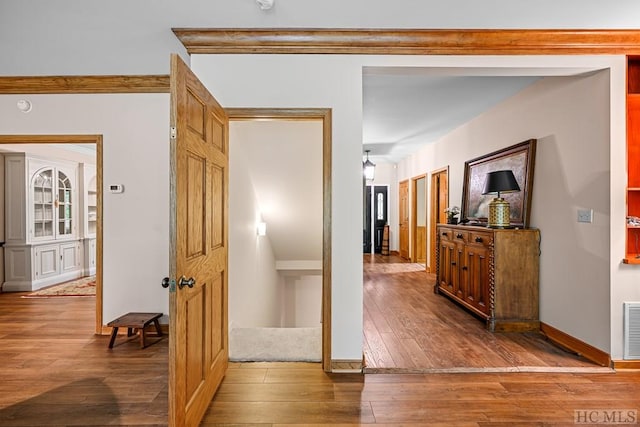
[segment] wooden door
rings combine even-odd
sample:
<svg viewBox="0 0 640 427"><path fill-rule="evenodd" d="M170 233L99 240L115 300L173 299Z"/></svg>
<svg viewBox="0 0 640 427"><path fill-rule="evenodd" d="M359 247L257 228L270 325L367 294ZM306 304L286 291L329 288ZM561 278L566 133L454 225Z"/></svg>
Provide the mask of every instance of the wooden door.
<svg viewBox="0 0 640 427"><path fill-rule="evenodd" d="M171 131L170 276L176 281L170 285L169 394L169 426L198 426L227 369L228 361L227 268L228 131L228 115L176 54L171 57Z"/></svg>
<svg viewBox="0 0 640 427"><path fill-rule="evenodd" d="M409 230L410 226L409 221L409 181L406 180L399 183L399 254L401 258L409 259Z"/></svg>
<svg viewBox="0 0 640 427"><path fill-rule="evenodd" d="M433 272L436 259L436 238L437 229L436 225L439 223L446 223L446 214L444 210L448 205L448 167L431 173L430 193L431 195L431 206L429 218L430 233L429 246L430 247L428 271Z"/></svg>

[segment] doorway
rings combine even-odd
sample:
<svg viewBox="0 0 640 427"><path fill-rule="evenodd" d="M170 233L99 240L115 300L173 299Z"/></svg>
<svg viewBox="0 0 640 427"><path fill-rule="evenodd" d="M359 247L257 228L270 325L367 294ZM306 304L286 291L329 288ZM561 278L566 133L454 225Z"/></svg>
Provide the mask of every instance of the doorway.
<svg viewBox="0 0 640 427"><path fill-rule="evenodd" d="M384 232L384 228L388 223L388 186L377 186L367 185L365 191L365 222L363 244L363 253L382 253Z"/></svg>
<svg viewBox="0 0 640 427"><path fill-rule="evenodd" d="M409 219L410 212L409 207L409 180L404 180L399 183L399 254L401 258L410 259L409 246L409 230L410 226Z"/></svg>
<svg viewBox="0 0 640 427"><path fill-rule="evenodd" d="M411 230L413 246L411 258L413 262L424 265L426 269L427 251L427 195L426 174L412 178L412 225Z"/></svg>
<svg viewBox="0 0 640 427"><path fill-rule="evenodd" d="M49 156L73 161L79 165L85 161L90 162L93 156L95 172L87 175L94 179L95 191L91 191L92 207L78 216L82 223L76 223L76 236L81 247L80 252L82 254L80 258L82 274L95 271L96 294L95 299L95 332L99 334L103 333L102 302L102 246L103 215L102 204L103 199L102 190L102 135L0 135L0 150L8 152L37 152L39 156ZM76 188L85 192L83 188L76 184ZM24 211L25 222L29 216ZM88 204L82 204L82 208L87 208ZM1 190L4 197L4 184ZM93 150L93 155L86 154ZM90 253L92 262L88 260ZM78 165L78 175L81 169ZM78 178L77 183L83 181ZM5 230L5 237L9 230ZM70 219L75 222L75 217Z"/></svg>
<svg viewBox="0 0 640 427"><path fill-rule="evenodd" d="M321 189L321 217L322 226L318 231L321 238L321 260L312 267L298 263L294 264L284 265L284 269L296 267L316 268L321 277L321 314L322 366L327 372L332 370L331 351L331 276L330 272L331 264L331 174L331 109L273 109L251 108L229 108L227 111L231 122L248 121L312 121L321 123L322 135L321 158ZM278 215L283 216L285 221L289 211L286 207ZM295 234L289 230L289 238L295 238ZM269 223L265 220L268 235L270 227Z"/></svg>

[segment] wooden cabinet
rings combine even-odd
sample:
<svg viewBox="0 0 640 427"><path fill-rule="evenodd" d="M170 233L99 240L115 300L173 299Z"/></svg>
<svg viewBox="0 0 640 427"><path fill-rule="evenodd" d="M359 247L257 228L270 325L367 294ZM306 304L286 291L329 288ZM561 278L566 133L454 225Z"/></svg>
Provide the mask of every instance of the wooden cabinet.
<svg viewBox="0 0 640 427"><path fill-rule="evenodd" d="M2 287L3 291L30 291L54 284L81 277L83 273L83 262L84 250L80 236L81 230L80 224L78 163L55 161L28 155L24 153L12 153L5 155L5 263L5 280Z"/></svg>
<svg viewBox="0 0 640 427"><path fill-rule="evenodd" d="M467 226L437 225L436 278L435 291L451 298L478 316L486 320L488 328L492 331L526 331L539 329L539 293L538 288L540 231L533 229L493 229Z"/></svg>
<svg viewBox="0 0 640 427"><path fill-rule="evenodd" d="M628 58L627 87L627 185L626 198L627 202L626 251L623 262L629 264L640 264L640 147L640 58Z"/></svg>

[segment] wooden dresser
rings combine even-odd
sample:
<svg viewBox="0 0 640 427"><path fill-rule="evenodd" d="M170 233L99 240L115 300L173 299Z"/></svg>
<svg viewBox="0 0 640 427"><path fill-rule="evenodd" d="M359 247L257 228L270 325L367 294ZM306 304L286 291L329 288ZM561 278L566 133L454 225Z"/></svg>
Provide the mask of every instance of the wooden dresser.
<svg viewBox="0 0 640 427"><path fill-rule="evenodd" d="M540 234L538 229L493 229L484 227L438 224L437 229L436 271L437 279L434 291L449 297L485 320L490 331L513 332L539 330L539 289L538 284L539 272Z"/></svg>

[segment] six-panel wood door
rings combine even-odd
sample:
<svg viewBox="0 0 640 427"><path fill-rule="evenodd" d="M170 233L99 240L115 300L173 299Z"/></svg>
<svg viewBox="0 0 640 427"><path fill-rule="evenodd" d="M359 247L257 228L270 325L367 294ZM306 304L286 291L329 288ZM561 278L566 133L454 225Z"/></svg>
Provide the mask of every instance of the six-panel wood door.
<svg viewBox="0 0 640 427"><path fill-rule="evenodd" d="M177 281L170 292L169 395L169 425L175 427L198 426L227 369L228 360L227 268L228 132L228 115L176 54L171 56L171 179L170 276Z"/></svg>

